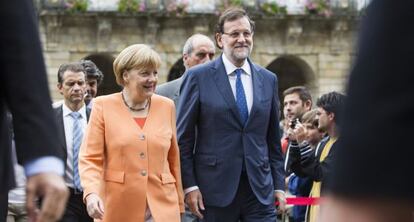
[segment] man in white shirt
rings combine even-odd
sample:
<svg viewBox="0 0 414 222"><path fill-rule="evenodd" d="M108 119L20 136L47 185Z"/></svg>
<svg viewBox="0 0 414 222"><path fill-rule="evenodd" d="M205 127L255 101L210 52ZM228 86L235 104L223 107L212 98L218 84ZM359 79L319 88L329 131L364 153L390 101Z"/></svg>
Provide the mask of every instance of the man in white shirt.
<svg viewBox="0 0 414 222"><path fill-rule="evenodd" d="M86 91L86 77L84 67L78 62L62 64L58 71L58 83L57 88L64 98L61 106L55 108L56 118L58 126L58 129L65 155L65 182L70 191L70 195L62 221L65 222L91 222L92 220L87 213L85 204L83 202L83 193L80 183L78 167L78 157L80 145L83 137L83 133L86 126L90 111L86 106L84 102L84 98Z"/></svg>

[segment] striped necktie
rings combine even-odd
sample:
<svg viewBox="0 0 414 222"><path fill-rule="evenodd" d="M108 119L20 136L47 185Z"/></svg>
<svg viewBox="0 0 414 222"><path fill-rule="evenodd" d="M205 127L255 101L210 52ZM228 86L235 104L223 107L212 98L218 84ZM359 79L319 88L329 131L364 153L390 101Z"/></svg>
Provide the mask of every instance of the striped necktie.
<svg viewBox="0 0 414 222"><path fill-rule="evenodd" d="M83 136L82 128L81 125L81 121L80 121L82 117L80 113L76 112L74 112L70 113L70 115L73 119L73 181L75 189L82 191L82 190L78 168L79 151Z"/></svg>
<svg viewBox="0 0 414 222"><path fill-rule="evenodd" d="M240 69L236 69L235 74L236 72L236 101L237 105L240 115L243 124L244 126L248 118L248 110L247 105L244 88L241 79L241 75L243 72L243 70L239 68Z"/></svg>

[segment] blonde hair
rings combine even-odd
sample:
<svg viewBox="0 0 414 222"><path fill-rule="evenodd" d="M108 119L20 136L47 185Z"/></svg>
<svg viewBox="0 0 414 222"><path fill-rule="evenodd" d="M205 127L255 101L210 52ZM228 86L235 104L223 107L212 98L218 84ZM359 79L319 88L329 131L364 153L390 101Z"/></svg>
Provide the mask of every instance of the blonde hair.
<svg viewBox="0 0 414 222"><path fill-rule="evenodd" d="M146 67L155 68L159 68L161 64L161 59L158 53L156 52L147 45L143 44L135 44L129 46L120 52L120 53L114 61L113 68L116 79L117 84L124 87L123 73L132 69L136 69L136 68L140 69Z"/></svg>
<svg viewBox="0 0 414 222"><path fill-rule="evenodd" d="M318 120L316 118L317 114L317 110L315 109L311 109L313 110L307 111L307 112L303 114L301 122L304 123L308 123L316 127L318 127Z"/></svg>

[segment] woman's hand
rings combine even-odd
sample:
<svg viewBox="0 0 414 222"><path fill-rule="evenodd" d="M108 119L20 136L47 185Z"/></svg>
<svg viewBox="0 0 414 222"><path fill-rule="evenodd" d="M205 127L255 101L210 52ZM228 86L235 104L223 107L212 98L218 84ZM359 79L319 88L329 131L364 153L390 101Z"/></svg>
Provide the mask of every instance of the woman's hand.
<svg viewBox="0 0 414 222"><path fill-rule="evenodd" d="M103 202L100 197L96 194L95 193L91 193L86 197L86 201L87 211L90 217L94 218L95 219L103 219L104 211L104 207Z"/></svg>

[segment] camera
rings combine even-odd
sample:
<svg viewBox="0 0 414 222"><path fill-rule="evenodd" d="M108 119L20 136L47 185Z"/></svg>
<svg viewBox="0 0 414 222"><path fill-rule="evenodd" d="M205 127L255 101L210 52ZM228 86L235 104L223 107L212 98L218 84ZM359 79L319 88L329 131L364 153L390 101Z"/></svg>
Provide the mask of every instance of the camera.
<svg viewBox="0 0 414 222"><path fill-rule="evenodd" d="M290 125L289 123L290 128L294 129L296 125L299 120L300 119L296 118L292 120L291 119Z"/></svg>

